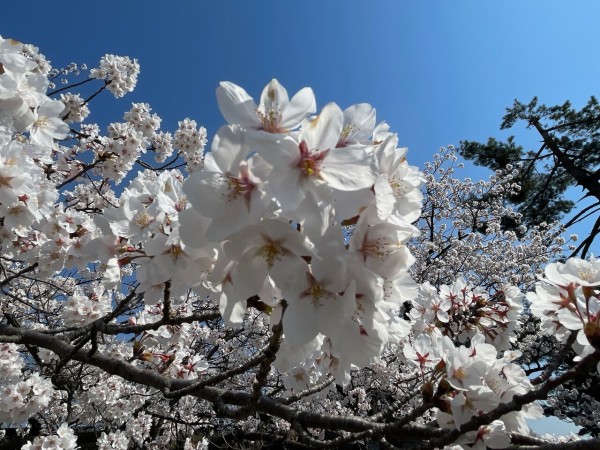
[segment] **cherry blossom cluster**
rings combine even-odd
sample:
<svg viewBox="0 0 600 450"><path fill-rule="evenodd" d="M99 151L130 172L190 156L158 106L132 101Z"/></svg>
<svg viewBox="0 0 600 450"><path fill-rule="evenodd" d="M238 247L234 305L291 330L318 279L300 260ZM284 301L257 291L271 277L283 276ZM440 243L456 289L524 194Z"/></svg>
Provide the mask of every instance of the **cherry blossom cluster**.
<svg viewBox="0 0 600 450"><path fill-rule="evenodd" d="M190 119L185 119L178 123L178 129L175 134L173 144L176 147L182 152L186 164L187 172L192 172L202 168L203 164L203 153L207 142L207 132L205 128L201 126L199 128L195 121Z"/></svg>
<svg viewBox="0 0 600 450"><path fill-rule="evenodd" d="M64 104L65 108L63 112L63 120L68 123L77 122L82 122L90 113L89 106L88 108L87 104L80 94L66 93L68 94L61 94L61 102Z"/></svg>
<svg viewBox="0 0 600 450"><path fill-rule="evenodd" d="M437 380L436 404L438 405L437 420L441 427L454 427L459 428L471 418L490 411L503 402L510 401L514 395L526 393L532 387L523 368L511 362L519 357L519 353L508 351L498 358L498 351L493 345L487 344L482 334L474 335L468 347L455 345L449 337L435 334L419 334L412 345L406 344L403 351L406 358L418 366L427 382L433 384ZM504 437L506 446L509 441L507 433L512 431L522 434L530 434L525 418L541 418L541 407L532 403L523 411L502 416L500 428L505 432ZM469 443L470 436L465 436L465 443Z"/></svg>
<svg viewBox="0 0 600 450"><path fill-rule="evenodd" d="M577 332L577 337L572 346L579 358L591 353L600 348L600 262L594 258L587 260L576 258L570 258L564 263L557 262L546 266L544 277L536 286L535 292L528 293L527 298L531 303L531 310L533 314L541 319L541 329L546 333L554 336L564 343L572 332Z"/></svg>
<svg viewBox="0 0 600 450"><path fill-rule="evenodd" d="M464 167L462 163L457 163L458 157L454 146L447 146L435 154L432 162L425 164L426 194L421 218L418 224L421 234L412 242L411 249L417 260L411 272L418 282L428 281L436 286L453 283L459 275L477 286L499 289L506 284L515 285L524 290L530 290L547 263L562 256L564 244L575 239L563 239L564 228L559 224L542 224L528 228L520 223L520 216L507 201L509 195L521 189L514 181L519 169L510 166L492 175L488 181L477 181L459 176Z"/></svg>
<svg viewBox="0 0 600 450"><path fill-rule="evenodd" d="M91 70L91 77L105 81L108 90L117 98L122 97L128 92L132 92L137 84L137 79L140 69L137 59L132 60L128 57L118 56L108 54L102 57L99 67Z"/></svg>
<svg viewBox="0 0 600 450"><path fill-rule="evenodd" d="M75 450L77 447L77 439L71 428L70 429L66 423L60 426L55 435L53 435L42 437L36 437L33 442L29 442L22 447L22 450Z"/></svg>
<svg viewBox="0 0 600 450"><path fill-rule="evenodd" d="M396 284L407 283L406 274L414 259L405 245L417 232L411 224L420 214L420 173L406 163L406 149L397 149L397 137L383 125L375 126L375 110L367 104L356 105L343 111L331 102L315 117L316 103L311 89L304 88L290 100L286 90L274 79L263 90L258 106L242 88L230 83L221 83L216 95L222 112L229 124L219 130L204 161L204 170L193 173L184 183L183 190L191 207L179 213L180 233L183 244L197 252L214 252L216 258L206 280L227 324L241 324L246 308L246 298L256 295L276 309L272 317L282 317L286 345L303 354L327 342L329 360L340 381L346 378L352 365L364 366L378 357L393 329L400 333L408 327L396 315L398 297L392 294ZM346 221L356 223L355 229L346 246L343 225Z"/></svg>
<svg viewBox="0 0 600 450"><path fill-rule="evenodd" d="M45 95L49 82L45 74L41 73L35 60L26 56L22 44L9 40L1 39L0 44L0 154L1 161L0 174L0 215L3 219L2 236L1 235L3 254L13 254L15 247L28 248L36 238L31 232L31 225L52 212L58 194L55 186L48 182L42 165L52 163L52 153L57 150L55 139L65 138L69 129L60 117L65 106L59 101L52 99Z"/></svg>
<svg viewBox="0 0 600 450"><path fill-rule="evenodd" d="M383 125L376 127L373 107L360 104L343 112L334 104L327 105L319 116L309 117L316 110L313 92L305 88L289 102L286 91L274 79L263 91L263 102L248 116L241 116L218 132L201 170L195 172L185 181L177 171L140 173L120 197L118 207L108 208L95 220L98 237L92 240L87 254L105 255L100 262L113 268L135 261L137 278L147 306L162 299L163 284L169 281L174 298L184 296L190 287L216 301L227 324L241 324L246 308L246 299L256 295L282 315L286 342L296 348L312 347L327 337L329 361L344 380L352 364L363 366L377 358L390 337L401 338L390 330L407 330L407 325L395 315L399 299L406 300L415 289L407 271L414 259L405 245L417 232L410 222L419 217L421 176L405 162L406 149L397 150L397 137ZM237 86L224 82L217 93L224 116L232 121L239 103L248 101L247 94ZM195 124L184 120L175 136L175 145L198 152L205 144L195 131ZM132 132L153 134L156 127L140 117L147 108L136 105L126 116ZM346 249L343 221L357 224ZM87 227L86 236L94 236L94 227Z"/></svg>
<svg viewBox="0 0 600 450"><path fill-rule="evenodd" d="M484 336L487 342L494 345L499 350L509 350L511 342L515 341L514 333L522 308L522 301L523 295L515 286L507 286L505 290L500 290L491 296L484 289L473 286L460 278L451 285L442 285L438 290L428 282L421 284L418 297L412 301L412 306L409 313L414 331L425 333L440 331L458 342L465 343L479 333Z"/></svg>
<svg viewBox="0 0 600 450"><path fill-rule="evenodd" d="M23 376L24 363L16 345L12 344L0 344L0 391L1 395L0 402L0 421L11 424L18 424L25 421L30 417L44 410L48 405L54 392L52 383L38 373L33 373L28 376Z"/></svg>

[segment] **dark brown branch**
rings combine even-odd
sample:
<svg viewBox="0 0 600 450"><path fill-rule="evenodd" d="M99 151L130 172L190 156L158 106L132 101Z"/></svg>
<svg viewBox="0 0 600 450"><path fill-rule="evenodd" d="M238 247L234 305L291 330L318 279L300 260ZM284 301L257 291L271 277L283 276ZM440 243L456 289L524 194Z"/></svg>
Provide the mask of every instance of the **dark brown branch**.
<svg viewBox="0 0 600 450"><path fill-rule="evenodd" d="M98 368L111 375L119 376L125 380L165 392L192 392L193 396L213 403L217 409L236 412L231 407L245 407L253 401L253 393L235 390L228 390L207 386L200 388L194 381L169 378L153 370L144 369L122 360L98 352L92 355L84 349L74 350L74 346L57 337L35 331L16 328L9 325L0 324L0 342L8 340L16 343L33 345L50 350L62 358L72 355L72 359ZM351 417L297 410L276 399L261 395L254 405L255 411L283 419L292 424L297 424L303 428L315 428L347 431L357 433L370 431L365 436L385 436L397 438L403 436L409 417L406 416L391 424L382 424L358 417ZM476 430L482 425L488 424L510 412L519 410L525 405L547 397L548 393L558 386L572 379L578 373L597 362L600 357L600 351L583 358L577 365L560 375L545 382L538 388L522 395L517 395L509 402L500 405L490 412L473 418L458 430L443 430L445 434L418 448L431 449L449 444L468 431ZM423 410L429 406L425 404L416 409Z"/></svg>
<svg viewBox="0 0 600 450"><path fill-rule="evenodd" d="M585 258L586 255L597 234L600 232L600 215L595 222L589 234L581 243L572 253L571 256L575 256L581 249L582 252L580 257Z"/></svg>
<svg viewBox="0 0 600 450"><path fill-rule="evenodd" d="M324 381L313 386L287 398L283 402L284 405L289 405L303 398L321 391L331 384L335 380L331 377L327 377Z"/></svg>
<svg viewBox="0 0 600 450"><path fill-rule="evenodd" d="M87 172L106 160L108 158L100 158L95 161L89 164L83 164L81 170L74 175L65 180L57 185L55 188L60 189L78 178Z"/></svg>
<svg viewBox="0 0 600 450"><path fill-rule="evenodd" d="M13 280L20 277L25 274L34 270L38 267L38 263L37 262L23 269L18 272L14 273L6 278L4 280L0 281L0 288L3 287L9 283Z"/></svg>
<svg viewBox="0 0 600 450"><path fill-rule="evenodd" d="M118 324L108 324L99 326L99 331L105 334L115 335L120 334L137 334L145 331L156 330L163 326L172 325L179 325L184 323L203 322L220 318L221 316L218 311L210 311L212 312L200 313L194 313L188 316L171 317L166 321L163 317L160 321L140 325Z"/></svg>
<svg viewBox="0 0 600 450"><path fill-rule="evenodd" d="M390 405L375 415L371 416L371 420L378 421L390 416L402 406L409 402L413 398L418 394L418 390L414 389L401 397L395 401Z"/></svg>
<svg viewBox="0 0 600 450"><path fill-rule="evenodd" d="M552 152L556 158L559 165L565 169L573 178L593 196L600 200L600 184L590 172L577 166L571 158L559 148L559 146L551 134L545 129L541 125L537 118L531 118L529 122L533 125L544 140L544 142Z"/></svg>
<svg viewBox="0 0 600 450"><path fill-rule="evenodd" d="M564 345L559 352L553 359L550 363L546 365L543 373L537 377L531 380L531 382L534 386L542 383L549 379L552 374L556 371L565 360L569 353L571 349L572 344L575 342L577 334L576 332L572 332L568 338Z"/></svg>
<svg viewBox="0 0 600 450"><path fill-rule="evenodd" d="M61 92L83 85L92 81L96 79L94 78L89 78L87 79L77 83L71 84L47 93L48 96L52 96Z"/></svg>
<svg viewBox="0 0 600 450"><path fill-rule="evenodd" d="M25 347L31 355L40 368L44 366L44 364L39 355L38 349L34 346L28 345L30 344L25 344ZM5 317L10 325L17 328L21 326L17 319L11 314L5 313Z"/></svg>
<svg viewBox="0 0 600 450"><path fill-rule="evenodd" d="M265 353L268 349L270 344L269 344L262 349L256 355L243 364L239 366L221 373L210 378L201 381L178 391L164 392L164 396L167 398L178 398L185 395L193 395L194 392L207 386L213 385L237 375L241 374L261 363L265 357Z"/></svg>
<svg viewBox="0 0 600 450"><path fill-rule="evenodd" d="M574 127L582 125L589 125L594 123L600 121L600 117L591 117L580 120L561 124L560 124L545 130L549 132L561 129L562 128Z"/></svg>
<svg viewBox="0 0 600 450"><path fill-rule="evenodd" d="M92 355L84 349L80 349L73 354L72 359L98 368L111 375L115 375L134 383L156 389L163 392L170 392L181 391L196 384L195 381L169 378L153 370L144 369L122 360L98 352ZM289 422L298 421L304 426L358 432L374 428L378 429L384 426L359 417L348 417L304 411L299 411L276 400L262 395L256 403L256 411L265 413L285 420ZM61 357L69 355L73 350L73 346L58 337L31 330L19 329L8 325L0 324L0 342L10 341L21 344L26 343L47 349ZM236 390L228 390L207 386L200 389L196 388L193 395L198 398L214 403L222 402L230 405L243 406L249 403L252 394Z"/></svg>
<svg viewBox="0 0 600 450"><path fill-rule="evenodd" d="M168 321L170 317L171 313L171 282L167 280L164 284L163 307L163 320Z"/></svg>
<svg viewBox="0 0 600 450"><path fill-rule="evenodd" d="M271 367L276 358L277 353L279 350L283 333L283 328L281 323L273 326L272 335L266 348L263 354L263 360L261 361L259 369L256 375L256 381L253 386L253 391L251 401L254 405L261 395L262 389L266 384L268 375L271 369Z"/></svg>

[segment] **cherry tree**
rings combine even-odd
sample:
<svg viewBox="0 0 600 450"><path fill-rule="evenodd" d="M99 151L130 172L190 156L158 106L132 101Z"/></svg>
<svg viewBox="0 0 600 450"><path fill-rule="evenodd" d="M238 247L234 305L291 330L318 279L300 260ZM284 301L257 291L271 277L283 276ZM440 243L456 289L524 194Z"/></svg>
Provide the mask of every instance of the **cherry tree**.
<svg viewBox="0 0 600 450"><path fill-rule="evenodd" d="M136 59L106 54L93 70L76 64L54 70L36 47L0 37L0 308L0 417L3 448L40 449L196 449L221 447L322 448L579 448L599 440L533 436L526 420L542 417L541 401L583 372L595 369L600 358L600 262L573 258L559 263L565 241L560 224L543 224L528 230L504 200L518 189L516 168L508 167L484 183L455 178L455 150L443 148L423 172L408 163L406 150L369 104L353 105L343 110L333 102L319 108L313 91L306 87L291 97L275 78L266 85L257 103L243 88L226 81L217 86L217 101L226 123L215 132L208 149L208 132L193 120L185 117L174 132L161 130L161 119L146 103L136 103L105 129L87 121L93 99L105 91L119 98L134 90L140 69ZM502 227L506 217L516 224L513 230ZM536 348L542 339L549 348Z"/></svg>

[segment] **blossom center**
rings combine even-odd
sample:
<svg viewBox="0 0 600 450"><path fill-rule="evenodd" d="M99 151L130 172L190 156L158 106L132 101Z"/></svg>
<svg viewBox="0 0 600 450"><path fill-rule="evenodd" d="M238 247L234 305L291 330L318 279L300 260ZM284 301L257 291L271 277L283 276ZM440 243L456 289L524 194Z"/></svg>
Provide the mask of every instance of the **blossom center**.
<svg viewBox="0 0 600 450"><path fill-rule="evenodd" d="M185 210L185 209L187 205L187 200L186 198L182 198L178 200L179 201L175 204L175 208L177 212L181 212L181 211Z"/></svg>
<svg viewBox="0 0 600 450"><path fill-rule="evenodd" d="M309 286L306 290L301 293L300 298L310 297L314 306L322 305L321 300L324 298L331 298L335 295L328 291L324 285L324 284L317 281L311 273L307 273L308 283L309 281Z"/></svg>
<svg viewBox="0 0 600 450"><path fill-rule="evenodd" d="M228 192L228 196L230 200L234 200L241 196L248 200L255 184L246 177L240 177L228 176L226 182L227 180Z"/></svg>
<svg viewBox="0 0 600 450"><path fill-rule="evenodd" d="M317 300L321 298L324 294L325 290L322 284L318 283L313 285L309 288L310 296Z"/></svg>
<svg viewBox="0 0 600 450"><path fill-rule="evenodd" d="M34 122L33 127L35 128L39 128L39 129L48 127L49 123L49 120L45 117L40 117Z"/></svg>
<svg viewBox="0 0 600 450"><path fill-rule="evenodd" d="M150 216L145 212L138 212L135 216L134 223L140 228L144 228L150 225L151 221L152 221Z"/></svg>
<svg viewBox="0 0 600 450"><path fill-rule="evenodd" d="M275 107L271 107L263 111L257 109L257 115L261 123L263 130L273 133L279 133L285 131L285 130L280 129L281 115L279 111Z"/></svg>
<svg viewBox="0 0 600 450"><path fill-rule="evenodd" d="M173 262L177 262L180 256L184 253L181 247L177 245L173 245L169 248L168 252Z"/></svg>
<svg viewBox="0 0 600 450"><path fill-rule="evenodd" d="M465 370L463 367L459 367L453 371L453 377L461 381L465 380L467 377L467 375Z"/></svg>
<svg viewBox="0 0 600 450"><path fill-rule="evenodd" d="M276 260L280 260L280 255L281 257L284 253L279 241L275 241L268 239L266 244L261 249L261 253L270 268L272 268Z"/></svg>
<svg viewBox="0 0 600 450"><path fill-rule="evenodd" d="M405 184L395 175L387 179L393 191L393 195L396 197L401 197L405 195L407 191Z"/></svg>
<svg viewBox="0 0 600 450"><path fill-rule="evenodd" d="M580 279L589 283L590 283L595 279L597 272L597 271L594 270L590 268L580 268L578 271L578 275Z"/></svg>
<svg viewBox="0 0 600 450"><path fill-rule="evenodd" d="M316 176L316 177L320 176L320 167L323 160L326 156L329 150L318 152L311 152L308 148L308 146L304 140L299 144L300 158L297 166L301 171L304 176Z"/></svg>
<svg viewBox="0 0 600 450"><path fill-rule="evenodd" d="M346 141L354 129L356 127L351 123L347 123L343 128L338 141L337 147L341 147L345 146Z"/></svg>
<svg viewBox="0 0 600 450"><path fill-rule="evenodd" d="M0 187L12 187L11 180L15 177L4 176L0 176Z"/></svg>

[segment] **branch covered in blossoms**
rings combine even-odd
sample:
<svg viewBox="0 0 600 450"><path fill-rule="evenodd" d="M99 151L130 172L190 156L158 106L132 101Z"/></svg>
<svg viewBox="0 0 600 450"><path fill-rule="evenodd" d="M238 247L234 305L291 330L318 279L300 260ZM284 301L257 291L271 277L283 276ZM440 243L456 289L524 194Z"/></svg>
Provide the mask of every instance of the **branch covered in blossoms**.
<svg viewBox="0 0 600 450"><path fill-rule="evenodd" d="M512 169L498 173L488 182L457 181L445 167L455 159L453 151L443 151L423 173L408 163L406 150L368 103L343 108L332 102L319 109L312 89L304 88L291 97L275 78L267 84L257 103L242 87L223 81L217 89L217 101L226 123L214 135L208 150L207 129L186 117L173 133L161 130L161 119L147 103L133 103L120 120L104 126L86 122L93 99L107 89L118 99L134 89L140 69L136 59L106 54L84 80L77 64L56 72L35 47L0 38L0 371L2 444L24 449L198 449L251 443L279 448L334 448L349 444L400 447L518 448L531 437L527 420L541 417L539 401L597 361L600 344L598 262L573 259L545 266L545 277L526 298L520 289L530 289L545 264L563 251L559 225L503 232L502 218L520 219L502 200L517 188ZM532 382L518 350L522 316L530 311L539 319L541 330L555 335L558 345L577 352L575 363L566 357ZM56 89L55 81L63 76L66 86Z"/></svg>

